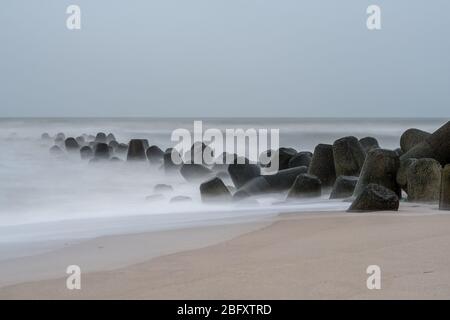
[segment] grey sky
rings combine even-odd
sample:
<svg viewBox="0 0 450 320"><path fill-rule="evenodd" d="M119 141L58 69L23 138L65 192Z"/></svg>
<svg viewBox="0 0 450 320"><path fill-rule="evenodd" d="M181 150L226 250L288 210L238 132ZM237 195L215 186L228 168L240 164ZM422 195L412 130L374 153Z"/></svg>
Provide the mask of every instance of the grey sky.
<svg viewBox="0 0 450 320"><path fill-rule="evenodd" d="M3 0L0 5L0 116L95 116L216 117L225 116L242 117L365 116L450 117L450 1L446 0L341 0L94 0L41 0L37 1ZM379 4L382 9L382 31L369 32L366 28L366 9L369 4ZM82 12L82 31L66 30L66 6L78 3Z"/></svg>

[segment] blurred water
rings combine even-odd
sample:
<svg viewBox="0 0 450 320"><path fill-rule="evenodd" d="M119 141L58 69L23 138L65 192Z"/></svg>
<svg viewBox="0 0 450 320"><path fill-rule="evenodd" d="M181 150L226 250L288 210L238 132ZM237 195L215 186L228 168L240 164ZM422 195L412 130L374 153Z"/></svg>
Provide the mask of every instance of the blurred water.
<svg viewBox="0 0 450 320"><path fill-rule="evenodd" d="M259 219L284 211L329 210L345 209L349 203L326 200L326 194L321 198L291 204L279 204L284 195L263 198L258 203L239 206L235 204L215 206L201 204L198 185L187 184L180 175L167 175L156 166L120 163L100 165L90 165L76 154L62 160L49 154L48 149L53 144L42 141L39 136L46 131L52 136L61 131L68 136L78 136L84 133L94 135L99 132L113 133L119 142L127 142L132 138L145 138L164 149L173 145L170 140L171 132L177 128L192 129L194 119L115 119L0 119L0 244L20 243L85 238L108 234L163 229L186 226ZM203 119L204 128L234 129L243 128L280 129L280 146L292 146L298 150L313 150L317 143L332 143L335 139L348 135L354 135L360 138L370 135L376 137L383 148L398 148L400 134L408 128L415 127L432 132L444 123L447 119ZM153 202L145 200L146 196L153 194L153 188L158 182L173 185L174 191L161 200ZM187 195L194 199L189 203L169 203L169 199L177 195Z"/></svg>

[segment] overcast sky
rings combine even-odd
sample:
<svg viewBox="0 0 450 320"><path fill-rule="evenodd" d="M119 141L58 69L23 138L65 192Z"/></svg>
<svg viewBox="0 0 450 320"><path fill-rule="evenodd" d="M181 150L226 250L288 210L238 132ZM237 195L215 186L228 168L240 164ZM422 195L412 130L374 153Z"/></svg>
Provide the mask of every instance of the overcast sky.
<svg viewBox="0 0 450 320"><path fill-rule="evenodd" d="M61 0L2 0L0 4L0 117L37 116L41 117L78 116L222 117L304 117L308 116L343 117L434 117L450 117L450 1L446 0L341 0ZM382 31L369 31L366 27L366 9L369 4L379 4L382 10ZM81 8L81 31L71 31L66 28L66 6L77 3Z"/></svg>

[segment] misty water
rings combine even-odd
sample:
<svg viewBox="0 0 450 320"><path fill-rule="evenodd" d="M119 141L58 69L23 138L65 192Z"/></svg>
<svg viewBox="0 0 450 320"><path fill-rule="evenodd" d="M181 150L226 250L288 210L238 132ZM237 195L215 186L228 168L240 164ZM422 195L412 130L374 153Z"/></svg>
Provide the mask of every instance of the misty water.
<svg viewBox="0 0 450 320"><path fill-rule="evenodd" d="M118 141L126 143L132 138L148 139L150 145L157 145L163 150L174 145L170 138L173 130L179 128L192 129L194 119L0 119L0 260L28 254L31 248L38 251L60 246L69 240L79 240L106 235L239 222L265 220L281 212L297 212L346 209L349 204L339 200L328 200L328 194L324 194L321 198L285 203L283 194L261 197L250 203L213 205L202 204L197 184L188 183L178 174L168 175L156 165L120 162L94 165L80 159L79 153L68 155L62 159L49 153L49 149L54 143L41 140L41 133L46 132L53 136L62 131L67 137L100 132L113 133ZM398 148L401 133L408 128L413 127L432 132L444 123L446 119L203 119L204 128L233 129L241 128L280 129L280 146L292 147L300 151L313 151L317 143L331 143L338 138L352 134L359 138L370 136L377 138L381 147L392 149ZM159 183L170 184L175 190L154 201L145 200L147 196L154 194L153 187ZM192 197L192 202L169 203L170 198L180 195Z"/></svg>

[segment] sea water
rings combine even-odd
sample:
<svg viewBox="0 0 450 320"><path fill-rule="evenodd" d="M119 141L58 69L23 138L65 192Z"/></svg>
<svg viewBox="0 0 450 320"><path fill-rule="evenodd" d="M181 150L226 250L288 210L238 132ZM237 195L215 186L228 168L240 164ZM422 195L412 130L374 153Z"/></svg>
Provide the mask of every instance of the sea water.
<svg viewBox="0 0 450 320"><path fill-rule="evenodd" d="M321 198L285 203L283 194L262 197L251 203L212 205L203 204L200 199L199 184L188 183L178 174L167 174L156 165L142 164L113 163L94 165L80 159L79 154L69 155L63 159L51 155L48 150L54 143L41 140L41 134L46 132L53 136L62 131L67 137L100 132L113 133L118 141L127 143L132 138L148 139L150 145L157 145L163 150L174 145L170 138L173 130L180 128L192 130L194 120L202 120L205 128L232 129L280 129L280 146L292 147L300 151L312 151L318 143L331 143L338 138L350 135L360 138L371 136L377 138L381 147L392 149L398 148L401 133L412 126L427 131L433 131L443 124L447 119L252 119L170 119L128 118L96 119L53 118L49 119L0 119L0 260L28 254L27 248L49 249L68 240L81 240L106 235L168 229L263 220L282 212L328 211L346 209L349 204L340 200L328 200L328 194L324 194ZM147 196L154 194L153 187L161 183L172 185L174 191L154 201L145 200ZM192 197L192 202L169 203L170 198L179 195Z"/></svg>

